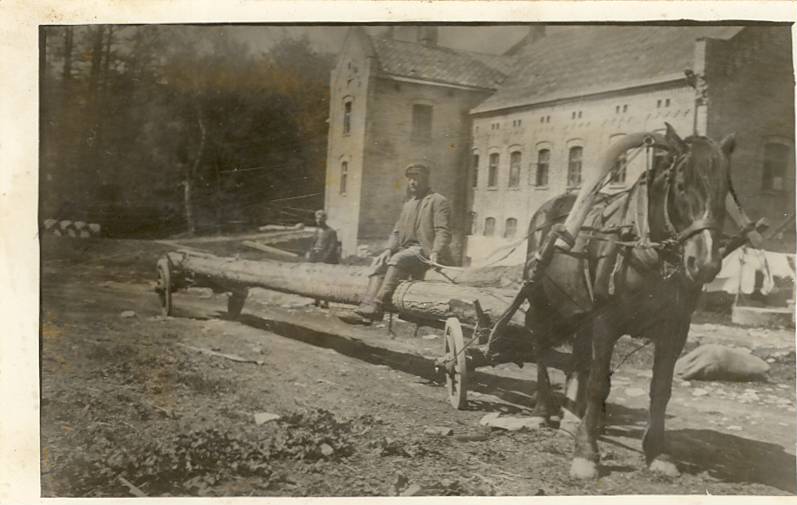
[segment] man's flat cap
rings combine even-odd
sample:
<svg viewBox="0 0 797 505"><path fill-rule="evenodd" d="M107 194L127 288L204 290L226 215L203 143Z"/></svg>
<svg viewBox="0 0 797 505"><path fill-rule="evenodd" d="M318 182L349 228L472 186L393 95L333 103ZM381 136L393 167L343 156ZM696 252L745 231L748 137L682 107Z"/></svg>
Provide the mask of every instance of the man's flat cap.
<svg viewBox="0 0 797 505"><path fill-rule="evenodd" d="M405 172L405 176L416 175L422 175L429 178L430 171L428 167L424 165L418 164L414 164L407 167Z"/></svg>

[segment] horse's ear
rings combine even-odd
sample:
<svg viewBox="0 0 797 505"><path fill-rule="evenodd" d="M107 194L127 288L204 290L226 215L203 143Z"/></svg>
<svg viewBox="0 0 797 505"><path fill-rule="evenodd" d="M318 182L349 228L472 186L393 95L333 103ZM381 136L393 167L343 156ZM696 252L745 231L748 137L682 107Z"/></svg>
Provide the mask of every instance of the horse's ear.
<svg viewBox="0 0 797 505"><path fill-rule="evenodd" d="M733 152L735 148L735 133L731 133L723 138L720 143L720 146L726 157L730 157Z"/></svg>
<svg viewBox="0 0 797 505"><path fill-rule="evenodd" d="M665 122L666 130L665 135L665 139L668 145L672 147L676 152L681 153L687 150L686 143L680 138L671 124Z"/></svg>

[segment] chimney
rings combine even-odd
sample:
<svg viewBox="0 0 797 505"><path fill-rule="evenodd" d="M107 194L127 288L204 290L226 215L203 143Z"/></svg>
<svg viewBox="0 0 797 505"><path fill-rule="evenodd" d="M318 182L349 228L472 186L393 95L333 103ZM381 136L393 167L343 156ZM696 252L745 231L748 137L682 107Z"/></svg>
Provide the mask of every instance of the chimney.
<svg viewBox="0 0 797 505"><path fill-rule="evenodd" d="M418 32L417 39L419 43L425 46L430 47L436 47L438 42L438 28L435 26L418 26Z"/></svg>
<svg viewBox="0 0 797 505"><path fill-rule="evenodd" d="M527 43L532 44L545 37L546 33L546 25L541 23L529 25L529 30L527 38Z"/></svg>

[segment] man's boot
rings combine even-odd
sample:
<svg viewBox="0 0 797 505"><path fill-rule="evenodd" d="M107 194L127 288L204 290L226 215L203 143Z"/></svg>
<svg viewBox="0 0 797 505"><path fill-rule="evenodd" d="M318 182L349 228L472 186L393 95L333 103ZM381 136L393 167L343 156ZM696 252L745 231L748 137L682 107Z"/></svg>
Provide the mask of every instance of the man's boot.
<svg viewBox="0 0 797 505"><path fill-rule="evenodd" d="M360 305L357 309L346 311L338 315L339 319L350 324L370 325L374 321L382 318L381 308L377 308L377 296L383 283L384 275L373 275L369 277L369 283L362 301Z"/></svg>
<svg viewBox="0 0 797 505"><path fill-rule="evenodd" d="M409 277L408 272L395 266L389 266L379 290L375 297L376 305L380 311L380 319L383 308L390 305L393 293L400 283L401 282Z"/></svg>

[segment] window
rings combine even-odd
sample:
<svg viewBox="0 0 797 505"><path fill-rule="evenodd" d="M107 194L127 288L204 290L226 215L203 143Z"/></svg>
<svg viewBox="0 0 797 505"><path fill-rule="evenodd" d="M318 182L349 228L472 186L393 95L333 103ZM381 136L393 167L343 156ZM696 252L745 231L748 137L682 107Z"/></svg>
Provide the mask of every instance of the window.
<svg viewBox="0 0 797 505"><path fill-rule="evenodd" d="M499 157L499 153L493 153L489 155L488 181L487 187L492 188L497 186L498 173Z"/></svg>
<svg viewBox="0 0 797 505"><path fill-rule="evenodd" d="M580 146L575 146L569 149L567 180L567 187L576 187L581 184L582 174L582 162L583 148Z"/></svg>
<svg viewBox="0 0 797 505"><path fill-rule="evenodd" d="M343 126L343 134L346 135L350 134L351 128L351 123L352 103L350 98L344 103Z"/></svg>
<svg viewBox="0 0 797 505"><path fill-rule="evenodd" d="M478 216L476 212L471 211L469 214L469 221L470 219L469 225L470 235L476 235L477 231L478 223Z"/></svg>
<svg viewBox="0 0 797 505"><path fill-rule="evenodd" d="M534 184L539 187L543 187L548 185L549 176L550 154L550 149L542 149L538 151L536 172Z"/></svg>
<svg viewBox="0 0 797 505"><path fill-rule="evenodd" d="M763 174L762 189L778 191L786 189L785 184L785 178L789 161L790 153L790 146L780 143L767 143L764 147Z"/></svg>
<svg viewBox="0 0 797 505"><path fill-rule="evenodd" d="M627 112L628 108L628 105L626 104L624 104L622 110L623 113Z"/></svg>
<svg viewBox="0 0 797 505"><path fill-rule="evenodd" d="M479 158L479 154L473 154L472 157L471 175L472 187L474 188L478 187L478 176Z"/></svg>
<svg viewBox="0 0 797 505"><path fill-rule="evenodd" d="M628 159L626 152L623 152L617 159L610 173L609 182L611 184L624 184L626 180ZM625 136L623 133L610 136L610 144L614 144Z"/></svg>
<svg viewBox="0 0 797 505"><path fill-rule="evenodd" d="M515 151L510 154L510 166L508 187L515 188L519 186L520 182L521 156L521 152Z"/></svg>
<svg viewBox="0 0 797 505"><path fill-rule="evenodd" d="M347 190L348 168L348 162L344 160L341 164L340 184L339 193L342 194L346 194Z"/></svg>
<svg viewBox="0 0 797 505"><path fill-rule="evenodd" d="M429 105L418 104L414 104L412 110L412 137L416 139L425 140L429 140L432 132L432 121L433 107Z"/></svg>
<svg viewBox="0 0 797 505"><path fill-rule="evenodd" d="M627 166L627 157L625 152L618 157L610 174L610 184L624 184L626 180Z"/></svg>
<svg viewBox="0 0 797 505"><path fill-rule="evenodd" d="M491 217L489 217L485 219L485 221L483 233L484 236L492 236L494 235L495 225L495 218Z"/></svg>
<svg viewBox="0 0 797 505"><path fill-rule="evenodd" d="M517 229L517 220L514 218L508 218L505 223L504 238L512 238L515 236Z"/></svg>

